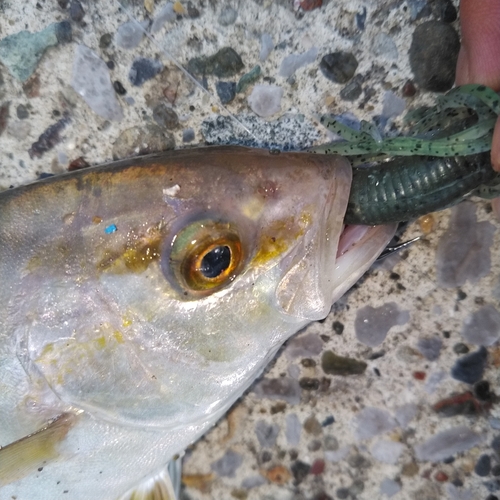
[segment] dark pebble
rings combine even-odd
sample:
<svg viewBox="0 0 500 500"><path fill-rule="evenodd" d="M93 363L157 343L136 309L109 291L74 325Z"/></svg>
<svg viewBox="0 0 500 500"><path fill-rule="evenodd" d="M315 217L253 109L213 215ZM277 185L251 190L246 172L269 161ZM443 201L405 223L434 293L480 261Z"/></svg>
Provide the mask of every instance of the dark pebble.
<svg viewBox="0 0 500 500"><path fill-rule="evenodd" d="M234 98L236 94L236 83L232 82L218 81L216 84L216 90L220 100L223 105L227 104L231 102Z"/></svg>
<svg viewBox="0 0 500 500"><path fill-rule="evenodd" d="M72 29L71 25L69 21L62 21L56 25L55 32L56 37L59 43L63 44L68 43L72 41Z"/></svg>
<svg viewBox="0 0 500 500"><path fill-rule="evenodd" d="M339 499L343 500L349 498L350 494L349 490L346 488L338 488L336 491L336 497Z"/></svg>
<svg viewBox="0 0 500 500"><path fill-rule="evenodd" d="M55 175L51 173L41 172L37 177L38 180L41 180L52 177ZM39 468L38 471L43 470L43 468Z"/></svg>
<svg viewBox="0 0 500 500"><path fill-rule="evenodd" d="M66 9L69 3L69 0L57 0L57 2L60 8L65 9Z"/></svg>
<svg viewBox="0 0 500 500"><path fill-rule="evenodd" d="M455 379L468 384L473 384L482 378L485 368L487 360L487 351L485 347L481 347L479 350L462 357L457 360L451 370L451 376Z"/></svg>
<svg viewBox="0 0 500 500"><path fill-rule="evenodd" d="M173 130L178 126L179 122L178 116L175 111L164 103L158 103L153 109L153 118L157 124L169 130Z"/></svg>
<svg viewBox="0 0 500 500"><path fill-rule="evenodd" d="M80 170L80 169L89 167L90 165L89 164L83 157L79 157L69 163L67 171L71 171Z"/></svg>
<svg viewBox="0 0 500 500"><path fill-rule="evenodd" d="M120 95L124 95L128 92L126 90L120 81L117 80L113 82L113 87L116 93Z"/></svg>
<svg viewBox="0 0 500 500"><path fill-rule="evenodd" d="M344 325L339 321L334 321L332 326L333 330L337 335L341 335L343 333L344 329Z"/></svg>
<svg viewBox="0 0 500 500"><path fill-rule="evenodd" d="M304 377L299 380L299 384L302 389L307 390L316 390L319 388L320 382L317 378Z"/></svg>
<svg viewBox="0 0 500 500"><path fill-rule="evenodd" d="M451 25L438 21L427 21L417 27L414 32L409 53L409 57L411 68L415 76L415 80L420 87L430 91L443 92L448 90L452 87L455 80L455 71L460 45L460 41L457 33Z"/></svg>
<svg viewBox="0 0 500 500"><path fill-rule="evenodd" d="M367 10L364 6L362 12L360 12L356 13L356 23L358 28L362 31L364 31L367 14Z"/></svg>
<svg viewBox="0 0 500 500"><path fill-rule="evenodd" d="M311 466L308 464L299 460L298 460L292 464L290 468L295 480L296 485L300 484L306 477L309 473Z"/></svg>
<svg viewBox="0 0 500 500"><path fill-rule="evenodd" d="M402 96L406 98L414 97L416 94L417 89L416 88L414 84L411 80L407 80L403 86L402 91Z"/></svg>
<svg viewBox="0 0 500 500"><path fill-rule="evenodd" d="M16 113L18 118L21 119L25 119L29 117L29 113L27 108L23 104L19 104L16 109Z"/></svg>
<svg viewBox="0 0 500 500"><path fill-rule="evenodd" d="M458 343L454 345L453 350L456 354L467 354L470 350L466 344L462 343Z"/></svg>
<svg viewBox="0 0 500 500"><path fill-rule="evenodd" d="M114 70L115 66L115 64L113 60L110 60L106 62L107 67L111 70Z"/></svg>
<svg viewBox="0 0 500 500"><path fill-rule="evenodd" d="M484 454L479 457L479 458L475 466L474 471L477 475L481 477L485 477L489 475L491 471L491 459L489 455Z"/></svg>
<svg viewBox="0 0 500 500"><path fill-rule="evenodd" d="M272 455L269 451L265 450L261 453L260 460L261 463L266 463L272 460Z"/></svg>
<svg viewBox="0 0 500 500"><path fill-rule="evenodd" d="M147 58L138 58L133 61L128 77L132 85L136 86L140 86L147 81L155 77L163 68L162 62L153 59Z"/></svg>
<svg viewBox="0 0 500 500"><path fill-rule="evenodd" d="M65 113L65 116L55 123L47 128L32 145L28 152L31 158L39 158L46 152L52 149L52 148L61 141L60 133L70 121L69 115Z"/></svg>
<svg viewBox="0 0 500 500"><path fill-rule="evenodd" d="M183 135L182 139L184 143L188 143L193 141L195 138L195 133L193 129L192 128L188 128L183 130Z"/></svg>
<svg viewBox="0 0 500 500"><path fill-rule="evenodd" d="M457 9L450 0L436 0L431 3L431 10L433 14L437 19L446 23L450 23L454 22L457 18Z"/></svg>
<svg viewBox="0 0 500 500"><path fill-rule="evenodd" d="M199 75L208 75L212 74L220 78L226 78L234 75L243 69L244 65L241 58L237 52L230 47L224 47L215 54L208 57L200 57L194 58L188 61L187 68L189 72Z"/></svg>
<svg viewBox="0 0 500 500"><path fill-rule="evenodd" d="M490 390L490 385L488 381L486 380L481 380L474 385L473 391L476 398L482 401L488 401L492 399L492 394Z"/></svg>
<svg viewBox="0 0 500 500"><path fill-rule="evenodd" d="M192 19L198 18L200 15L200 11L195 7L191 1L189 1L187 5L187 8L188 16Z"/></svg>
<svg viewBox="0 0 500 500"><path fill-rule="evenodd" d="M359 479L355 479L349 489L350 492L353 497L357 497L359 494L363 492L365 486L363 481Z"/></svg>
<svg viewBox="0 0 500 500"><path fill-rule="evenodd" d="M323 490L316 495L314 496L312 500L333 500L333 498L325 492Z"/></svg>
<svg viewBox="0 0 500 500"><path fill-rule="evenodd" d="M461 290L458 290L457 293L457 300L460 301L465 300L466 297L467 299L467 294Z"/></svg>
<svg viewBox="0 0 500 500"><path fill-rule="evenodd" d="M324 372L328 374L339 375L344 375L363 374L368 365L364 362L351 358L339 356L332 351L325 351L322 356L321 364Z"/></svg>
<svg viewBox="0 0 500 500"><path fill-rule="evenodd" d="M358 65L358 63L354 55L349 52L336 52L325 55L321 60L319 67L325 77L336 83L346 83L353 77Z"/></svg>
<svg viewBox="0 0 500 500"><path fill-rule="evenodd" d="M316 361L310 358L305 358L301 360L302 367L303 366L307 368L312 368L316 366Z"/></svg>
<svg viewBox="0 0 500 500"><path fill-rule="evenodd" d="M491 494L487 496L485 500L499 500L497 496L495 495Z"/></svg>
<svg viewBox="0 0 500 500"><path fill-rule="evenodd" d="M342 99L350 102L355 100L361 95L362 91L361 78L355 78L350 82L341 90L339 94Z"/></svg>
<svg viewBox="0 0 500 500"><path fill-rule="evenodd" d="M260 77L261 73L261 67L257 64L252 70L242 76L239 80L236 86L236 93L240 93L245 92L246 89Z"/></svg>
<svg viewBox="0 0 500 500"><path fill-rule="evenodd" d="M69 15L72 20L76 22L78 22L82 21L84 16L85 16L85 12L80 1L76 0L71 0L70 6L69 9Z"/></svg>
<svg viewBox="0 0 500 500"><path fill-rule="evenodd" d="M491 472L493 476L500 476L500 464L496 464L498 465L493 466Z"/></svg>
<svg viewBox="0 0 500 500"><path fill-rule="evenodd" d="M363 456L359 454L358 455L354 455L349 457L347 461L350 466L354 468L361 469L366 469L370 467L371 465L370 461Z"/></svg>
<svg viewBox="0 0 500 500"><path fill-rule="evenodd" d="M104 49L110 46L113 38L111 34L107 33L101 36L99 40L99 47L102 49Z"/></svg>
<svg viewBox="0 0 500 500"><path fill-rule="evenodd" d="M334 422L335 424L335 418L332 416L327 416L324 421L321 423L322 427L325 427L333 424Z"/></svg>

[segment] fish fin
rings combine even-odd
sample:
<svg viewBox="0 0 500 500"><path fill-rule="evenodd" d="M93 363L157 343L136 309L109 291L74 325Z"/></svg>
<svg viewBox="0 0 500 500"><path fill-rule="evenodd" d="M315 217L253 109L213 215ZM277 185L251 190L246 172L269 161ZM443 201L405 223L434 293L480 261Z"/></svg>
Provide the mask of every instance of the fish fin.
<svg viewBox="0 0 500 500"><path fill-rule="evenodd" d="M155 474L144 479L136 486L120 497L118 500L176 500L180 492L181 465L181 458L171 460L166 468Z"/></svg>
<svg viewBox="0 0 500 500"><path fill-rule="evenodd" d="M77 415L72 413L63 413L49 422L46 426L33 433L5 446L0 448L0 486L19 480L42 467L48 462L58 457L59 453L56 446L63 440L70 429L76 423Z"/></svg>

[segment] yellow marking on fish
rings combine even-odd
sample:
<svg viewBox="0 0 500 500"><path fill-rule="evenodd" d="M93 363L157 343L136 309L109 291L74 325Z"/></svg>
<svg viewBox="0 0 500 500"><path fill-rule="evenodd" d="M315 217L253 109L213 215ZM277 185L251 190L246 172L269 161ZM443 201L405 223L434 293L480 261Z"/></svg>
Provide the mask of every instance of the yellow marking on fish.
<svg viewBox="0 0 500 500"><path fill-rule="evenodd" d="M261 236L259 243L257 252L252 263L255 265L261 265L273 259L286 252L292 242L300 238L305 232L307 228L312 222L312 217L310 212L303 211L298 218L291 217L273 222Z"/></svg>
<svg viewBox="0 0 500 500"><path fill-rule="evenodd" d="M113 337L119 344L123 344L125 342L123 336L123 335L120 331L116 330L113 333Z"/></svg>
<svg viewBox="0 0 500 500"><path fill-rule="evenodd" d="M123 317L122 322L122 326L126 328L132 325L132 319L125 317Z"/></svg>
<svg viewBox="0 0 500 500"><path fill-rule="evenodd" d="M106 347L106 338L103 336L101 336L97 338L96 337L95 342L96 344L98 349L102 350L103 349Z"/></svg>
<svg viewBox="0 0 500 500"><path fill-rule="evenodd" d="M241 213L246 217L251 220L257 220L261 216L264 205L264 200L257 197L252 197L247 200L242 204L241 209Z"/></svg>
<svg viewBox="0 0 500 500"><path fill-rule="evenodd" d="M131 272L136 273L142 273L148 268L150 264L160 258L160 249L164 236L163 224L161 223L151 227L142 236L136 236L132 233L121 252L110 250L105 251L105 257L98 263L98 269L115 274L123 274Z"/></svg>

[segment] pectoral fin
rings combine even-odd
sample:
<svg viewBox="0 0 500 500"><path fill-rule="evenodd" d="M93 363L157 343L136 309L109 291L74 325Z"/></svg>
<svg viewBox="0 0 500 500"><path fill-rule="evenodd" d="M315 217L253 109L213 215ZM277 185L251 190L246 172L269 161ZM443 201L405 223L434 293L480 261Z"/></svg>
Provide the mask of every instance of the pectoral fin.
<svg viewBox="0 0 500 500"><path fill-rule="evenodd" d="M70 413L65 413L60 415L51 421L44 427L39 430L4 447L0 448L0 487L23 478L43 466L48 462L56 458L59 454L58 449L58 445L64 438L77 419L77 415Z"/></svg>
<svg viewBox="0 0 500 500"><path fill-rule="evenodd" d="M154 475L145 479L137 486L120 497L118 500L177 500L180 489L181 463L181 459L178 458L171 461L165 469Z"/></svg>

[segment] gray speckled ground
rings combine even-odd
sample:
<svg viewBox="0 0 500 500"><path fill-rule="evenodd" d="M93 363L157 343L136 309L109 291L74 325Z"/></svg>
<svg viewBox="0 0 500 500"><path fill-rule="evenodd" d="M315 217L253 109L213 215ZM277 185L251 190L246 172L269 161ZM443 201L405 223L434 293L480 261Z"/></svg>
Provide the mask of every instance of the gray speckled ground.
<svg viewBox="0 0 500 500"><path fill-rule="evenodd" d="M498 406L466 416L440 417L431 406L444 398L471 390L470 386L449 376L461 342L471 351L477 350L461 334L466 317L486 305L500 309L500 232L486 202L476 202L477 219L494 225L490 272L475 283L447 289L438 286L436 276L436 249L449 221L450 211L432 215L430 229L417 223L408 226L404 239L423 234L422 240L396 258L372 269L350 293L336 304L327 320L310 325L285 347L263 376L267 379L284 379L292 389L287 402L269 398L270 388L251 389L210 433L188 450L185 460L185 499L270 499L389 498L379 492L382 481L395 489L394 499L484 498L498 486L494 476L479 477L473 468L483 452L491 456L493 468L500 460L489 445L500 432L500 410ZM68 162L83 156L88 163L97 164L111 159L115 140L126 128L153 123L152 109L166 87L178 89L175 107L181 123L173 132L177 147L182 147L183 129L195 129L195 143L203 143L200 121L220 112L220 106L176 71L169 73L178 85L163 74L139 87L130 86L127 75L134 57L162 58L160 47L163 43L174 57L184 65L193 56L208 55L227 45L235 48L242 58L247 72L258 63L263 67L260 83L272 80L284 89L280 112L271 118L300 114L299 121L314 122L316 115L330 111L368 118L381 113L385 92L391 89L400 96L404 83L412 77L407 56L415 23L411 19L412 7L420 2L349 0L324 1L324 7L297 15L287 1L195 2L201 17L177 19L157 34L157 43L145 39L133 50L118 49L113 43L106 49L98 48L102 34L115 32L128 18L116 1L95 0L84 3L84 22L72 22L73 42L49 49L37 67L34 86L40 89L34 95L2 67L1 104L10 103L10 115L0 141L0 187L31 182L39 174L66 171ZM91 48L106 61L113 60L112 79L124 83L127 100L119 98L125 117L118 123L99 118L70 87L74 49L79 42ZM28 3L8 1L0 2L0 38L24 30L37 31L69 17L55 0ZM361 107L364 96L351 103L338 98L342 86L327 80L317 68L321 56L336 50L352 51L360 63L356 73L364 76L363 86L375 92ZM482 444L454 455L454 461L433 463L419 459L414 447L440 431L463 425L481 436ZM369 347L356 340L355 325L360 310L367 306L377 308L393 302L392 310L406 311L408 320L391 328L381 346ZM341 376L325 374L321 366L322 354L327 350L365 362L368 366L362 375ZM66 109L72 120L61 133L61 141L40 158L30 158L28 150L41 133L60 119ZM277 76L282 59L289 54L304 52L314 46L320 50L316 62L298 70L292 80ZM384 423L399 416L399 420L383 432L383 425L364 438L357 420L360 410L372 407L386 411ZM490 382L493 391L498 391L500 354L497 342L488 348L489 356L484 378ZM439 338L443 345L436 360L429 360L420 353L417 343L424 338ZM259 62L261 33L271 33L276 48L265 62ZM233 114L251 113L245 100L251 88L227 106ZM373 51L374 41L380 33L390 36L394 44L390 52ZM230 7L238 13L235 23L223 27L218 19ZM141 21L146 12L141 2L128 2L131 13ZM360 31L355 17L366 9L366 30ZM406 103L432 101L434 96L424 93ZM27 106L29 119L18 118L18 105ZM215 77L208 77L208 90L215 93ZM143 2L158 11L165 2ZM265 126L254 133L264 142ZM373 311L365 309L366 319L375 321ZM481 406L476 400L469 399L472 409ZM401 421L404 412L409 422Z"/></svg>

